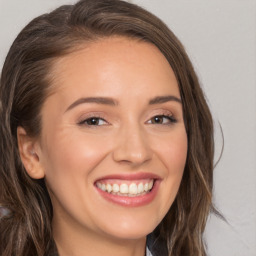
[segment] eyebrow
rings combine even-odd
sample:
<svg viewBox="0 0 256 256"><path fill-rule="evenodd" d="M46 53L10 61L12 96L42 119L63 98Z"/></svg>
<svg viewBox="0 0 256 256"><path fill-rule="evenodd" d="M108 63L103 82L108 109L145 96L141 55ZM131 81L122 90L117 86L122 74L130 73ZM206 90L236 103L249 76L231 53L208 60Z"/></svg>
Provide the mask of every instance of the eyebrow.
<svg viewBox="0 0 256 256"><path fill-rule="evenodd" d="M119 104L118 101L108 97L87 97L85 98L80 98L74 102L67 108L65 112L66 112L72 109L81 104L88 103L93 103L106 105L115 106ZM169 96L158 96L149 100L149 105L159 104L164 103L171 101L174 101L179 103L183 102L178 97L171 95L167 95Z"/></svg>
<svg viewBox="0 0 256 256"><path fill-rule="evenodd" d="M66 112L81 104L88 103L94 103L98 104L109 105L113 106L118 105L118 102L115 100L111 98L103 97L88 97L86 98L80 98L74 102L67 108L65 112Z"/></svg>
<svg viewBox="0 0 256 256"><path fill-rule="evenodd" d="M167 95L169 96L159 96L154 98L149 101L149 105L164 103L171 101L176 101L174 102L182 103L181 99L177 97L172 95Z"/></svg>

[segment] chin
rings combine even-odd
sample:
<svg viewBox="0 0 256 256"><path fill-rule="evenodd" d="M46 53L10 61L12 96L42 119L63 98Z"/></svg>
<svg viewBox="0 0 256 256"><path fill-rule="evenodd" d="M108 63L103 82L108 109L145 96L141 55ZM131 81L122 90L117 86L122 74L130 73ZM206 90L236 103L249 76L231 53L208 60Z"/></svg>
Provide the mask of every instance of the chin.
<svg viewBox="0 0 256 256"><path fill-rule="evenodd" d="M144 219L144 221L142 221L134 219L133 221L126 221L120 222L116 221L111 225L107 225L102 227L104 232L109 235L118 239L130 239L128 240L139 239L144 238L154 230L159 223L157 222L153 222L149 220L148 221Z"/></svg>

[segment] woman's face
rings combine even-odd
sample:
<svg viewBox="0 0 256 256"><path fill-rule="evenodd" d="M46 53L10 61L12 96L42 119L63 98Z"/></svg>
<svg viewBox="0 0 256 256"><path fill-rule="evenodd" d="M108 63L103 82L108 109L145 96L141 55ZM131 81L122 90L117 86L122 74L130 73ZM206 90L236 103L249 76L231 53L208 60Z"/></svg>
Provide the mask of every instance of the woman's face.
<svg viewBox="0 0 256 256"><path fill-rule="evenodd" d="M47 98L42 109L42 132L37 149L37 154L44 173L54 210L53 227L57 230L79 230L88 234L126 239L133 239L144 237L154 229L161 221L174 201L181 181L186 160L187 148L187 139L182 112L182 106L177 82L174 74L166 59L154 45L147 43L121 37L113 37L89 44L83 49L57 60L53 68L55 89L53 94Z"/></svg>

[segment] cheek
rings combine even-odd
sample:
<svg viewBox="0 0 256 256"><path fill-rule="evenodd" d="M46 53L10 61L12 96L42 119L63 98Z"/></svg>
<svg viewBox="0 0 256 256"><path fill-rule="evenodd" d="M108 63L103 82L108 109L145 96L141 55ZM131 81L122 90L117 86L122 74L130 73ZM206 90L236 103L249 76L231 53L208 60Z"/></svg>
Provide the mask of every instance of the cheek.
<svg viewBox="0 0 256 256"><path fill-rule="evenodd" d="M161 143L161 147L158 147L158 156L161 161L165 167L165 171L162 188L165 190L161 194L161 201L163 202L161 206L161 211L166 213L171 206L177 194L182 178L186 162L187 154L187 138L186 134L184 129L184 131L178 132L171 136Z"/></svg>
<svg viewBox="0 0 256 256"><path fill-rule="evenodd" d="M58 184L63 187L69 188L70 191L75 191L74 186L79 187L79 183L83 187L85 185L84 183L90 184L90 174L92 171L105 156L106 154L106 142L103 148L102 145L102 139L98 138L92 138L92 136L81 136L81 134L64 132L59 134L48 139L46 143L45 151L43 163L45 172L46 179L48 183L55 186Z"/></svg>
<svg viewBox="0 0 256 256"><path fill-rule="evenodd" d="M81 134L69 133L66 132L62 134L58 134L58 136L52 136L52 138L47 140L46 150L48 153L48 158L46 162L56 164L55 168L58 169L60 165L65 167L69 166L73 166L74 168L80 164L84 167L92 164L104 155L104 147L102 147L102 141L100 138L96 139L89 136L81 136Z"/></svg>
<svg viewBox="0 0 256 256"><path fill-rule="evenodd" d="M44 165L46 182L55 212L66 213L66 212L71 216L77 216L74 218L82 219L81 214L87 215L90 210L92 204L87 202L91 200L88 196L94 189L93 183L94 171L100 163L105 158L106 152L106 142L103 148L102 145L102 139L89 136L84 136L75 132L69 133L66 131L62 133L58 133L58 136L52 136L47 142L47 154L44 155Z"/></svg>
<svg viewBox="0 0 256 256"><path fill-rule="evenodd" d="M158 148L158 154L162 161L165 165L167 170L170 175L176 175L182 174L185 166L187 155L187 136L185 131L181 130L162 141Z"/></svg>

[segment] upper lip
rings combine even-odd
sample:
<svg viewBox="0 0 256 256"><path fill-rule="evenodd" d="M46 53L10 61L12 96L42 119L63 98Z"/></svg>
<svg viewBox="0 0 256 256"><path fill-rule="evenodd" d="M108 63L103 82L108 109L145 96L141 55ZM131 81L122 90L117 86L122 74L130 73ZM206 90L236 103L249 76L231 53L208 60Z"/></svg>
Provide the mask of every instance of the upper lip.
<svg viewBox="0 0 256 256"><path fill-rule="evenodd" d="M142 172L138 172L140 173L130 173L124 174L126 173L120 174L115 174L103 176L97 179L96 182L100 180L112 179L127 180L131 180L148 179L161 179L160 176L157 175L152 173Z"/></svg>

